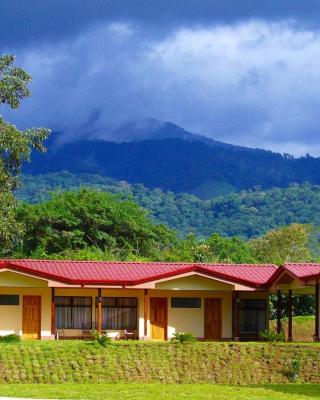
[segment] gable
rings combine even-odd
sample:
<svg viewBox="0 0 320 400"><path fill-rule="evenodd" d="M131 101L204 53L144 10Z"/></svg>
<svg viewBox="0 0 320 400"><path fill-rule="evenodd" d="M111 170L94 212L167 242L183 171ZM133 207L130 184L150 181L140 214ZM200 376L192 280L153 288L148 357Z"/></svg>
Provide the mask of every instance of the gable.
<svg viewBox="0 0 320 400"><path fill-rule="evenodd" d="M0 270L0 287L48 287L48 282L45 280L40 279L21 274L16 272L5 270Z"/></svg>
<svg viewBox="0 0 320 400"><path fill-rule="evenodd" d="M156 283L155 286L156 289L179 290L217 290L215 291L224 290L233 290L234 285L226 283L210 278L204 277L194 274L194 275L178 278Z"/></svg>

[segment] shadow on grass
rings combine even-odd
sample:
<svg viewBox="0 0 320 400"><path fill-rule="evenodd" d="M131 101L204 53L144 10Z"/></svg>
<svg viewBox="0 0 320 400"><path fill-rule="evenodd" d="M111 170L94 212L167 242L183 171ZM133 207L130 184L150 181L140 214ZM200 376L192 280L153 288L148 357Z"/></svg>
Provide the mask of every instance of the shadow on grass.
<svg viewBox="0 0 320 400"><path fill-rule="evenodd" d="M308 384L304 383L304 384L295 383L293 384L279 384L257 385L250 385L250 387L259 388L263 388L267 390L280 393L297 395L301 395L313 398L320 398L320 385L314 384Z"/></svg>

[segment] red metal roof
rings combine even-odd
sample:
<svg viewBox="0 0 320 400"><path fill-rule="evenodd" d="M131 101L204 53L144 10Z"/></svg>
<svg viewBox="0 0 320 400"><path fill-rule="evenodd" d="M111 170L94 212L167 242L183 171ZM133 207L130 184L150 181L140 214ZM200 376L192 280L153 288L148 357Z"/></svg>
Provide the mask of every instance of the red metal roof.
<svg viewBox="0 0 320 400"><path fill-rule="evenodd" d="M221 278L235 283L239 283L255 287L266 286L270 281L278 268L274 265L248 264L208 264L152 262L111 262L89 261L44 260L43 260L22 259L20 260L0 260L0 268L8 268L22 272L29 273L33 275L72 284L101 284L130 286L178 275L193 271L202 273L209 276Z"/></svg>
<svg viewBox="0 0 320 400"><path fill-rule="evenodd" d="M317 277L320 278L320 264L312 263L287 263L284 265L284 269L290 272L299 279L303 280Z"/></svg>

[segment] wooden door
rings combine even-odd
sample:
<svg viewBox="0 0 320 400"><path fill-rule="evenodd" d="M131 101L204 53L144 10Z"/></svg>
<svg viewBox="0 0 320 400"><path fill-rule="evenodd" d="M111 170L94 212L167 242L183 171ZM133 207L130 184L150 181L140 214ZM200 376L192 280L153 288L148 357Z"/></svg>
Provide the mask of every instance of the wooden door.
<svg viewBox="0 0 320 400"><path fill-rule="evenodd" d="M150 313L151 335L151 339L166 340L167 338L167 298L150 298Z"/></svg>
<svg viewBox="0 0 320 400"><path fill-rule="evenodd" d="M222 323L221 302L221 298L206 298L204 306L204 336L205 340L221 340L222 334Z"/></svg>
<svg viewBox="0 0 320 400"><path fill-rule="evenodd" d="M24 339L40 339L41 323L41 296L23 296L23 316L22 331Z"/></svg>

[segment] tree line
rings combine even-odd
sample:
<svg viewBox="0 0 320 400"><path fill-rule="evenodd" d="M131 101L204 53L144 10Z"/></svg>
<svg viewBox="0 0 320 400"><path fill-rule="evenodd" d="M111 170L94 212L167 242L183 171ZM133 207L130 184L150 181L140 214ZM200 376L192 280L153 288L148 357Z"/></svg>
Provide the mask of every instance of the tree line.
<svg viewBox="0 0 320 400"><path fill-rule="evenodd" d="M123 181L116 181L110 178L98 175L86 174L75 174L65 171L38 175L22 175L23 186L15 193L18 199L31 203L41 202L50 199L50 192L78 190L83 186L120 195L124 199L132 199L142 207L148 210L150 216L154 222L167 225L178 232L182 237L192 233L201 238L205 238L215 232L225 236L239 236L245 239L258 237L275 228L296 223L306 224L311 223L315 226L320 227L320 186L308 184L292 184L288 187L264 190L260 187L256 187L250 190L220 196L211 200L202 200L192 195L181 193L166 192L159 189L149 189L141 184L133 184Z"/></svg>

